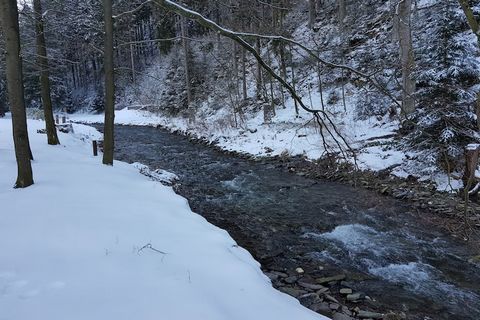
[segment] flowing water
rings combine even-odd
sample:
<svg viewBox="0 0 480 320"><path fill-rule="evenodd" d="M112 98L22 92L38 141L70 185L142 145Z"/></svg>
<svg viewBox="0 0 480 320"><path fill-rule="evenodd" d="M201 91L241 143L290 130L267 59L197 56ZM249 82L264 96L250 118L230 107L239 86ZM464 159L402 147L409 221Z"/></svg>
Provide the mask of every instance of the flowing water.
<svg viewBox="0 0 480 320"><path fill-rule="evenodd" d="M254 162L227 155L208 147L193 143L183 137L156 128L116 126L116 158L128 162L140 162L154 169L161 168L175 173L181 178L176 190L188 199L193 210L204 216L211 222L229 231L238 243L246 248L265 266L271 265L293 267L307 263L325 267L326 272L347 273L347 279L354 278L353 287L378 300L381 309L405 310L410 319L480 319L480 267L467 261L475 252L464 244L455 242L419 217L425 214L414 213L406 204L379 196L375 193L333 182L314 180L287 172L273 161Z"/></svg>

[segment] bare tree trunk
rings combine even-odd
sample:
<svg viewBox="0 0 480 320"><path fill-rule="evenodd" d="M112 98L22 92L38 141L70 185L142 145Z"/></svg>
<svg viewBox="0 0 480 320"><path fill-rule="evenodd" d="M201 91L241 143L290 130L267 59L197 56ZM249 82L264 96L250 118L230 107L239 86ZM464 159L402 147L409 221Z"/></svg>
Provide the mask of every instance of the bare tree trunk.
<svg viewBox="0 0 480 320"><path fill-rule="evenodd" d="M317 0L309 0L309 20L308 25L309 29L313 29L316 19L316 5L315 1Z"/></svg>
<svg viewBox="0 0 480 320"><path fill-rule="evenodd" d="M294 90L296 90L296 84L295 71L293 59L293 50L291 45L290 47L290 62L291 66L292 80L291 84ZM298 104L296 100L294 100L295 112L298 117L299 114L299 109Z"/></svg>
<svg viewBox="0 0 480 320"><path fill-rule="evenodd" d="M257 70L256 81L256 91L257 99L260 99L261 97L262 85L262 70L261 66L257 61L257 67L256 72ZM260 39L256 39L255 44L256 47L255 48L257 52L261 54L261 46Z"/></svg>
<svg viewBox="0 0 480 320"><path fill-rule="evenodd" d="M43 16L42 9L40 0L34 0L33 3L35 15L36 44L37 50L37 58L40 71L40 79L42 103L44 111L44 116L45 120L47 137L49 145L55 145L60 144L57 134L54 119L51 97L51 93L49 75L49 65L46 47L46 43L44 33L44 28L42 14Z"/></svg>
<svg viewBox="0 0 480 320"><path fill-rule="evenodd" d="M346 17L346 4L345 0L338 0L338 16L340 27L342 30L343 33L344 24L344 21Z"/></svg>
<svg viewBox="0 0 480 320"><path fill-rule="evenodd" d="M31 159L31 153L28 134L24 95L24 90L22 64L20 45L17 2L15 0L0 0L0 11L2 27L5 39L6 59L6 75L10 108L12 115L13 136L17 163L17 178L14 188L24 188L34 184L33 176L30 159Z"/></svg>
<svg viewBox="0 0 480 320"><path fill-rule="evenodd" d="M243 47L242 50L242 75L243 73L242 82L243 96L243 100L247 100L248 99L247 86L247 81L246 76L247 78L246 65L246 51Z"/></svg>
<svg viewBox="0 0 480 320"><path fill-rule="evenodd" d="M113 23L112 14L112 0L104 0L105 39L104 59L105 79L105 109L104 132L104 145L103 164L108 165L113 165L114 149L114 119L115 97L114 70Z"/></svg>
<svg viewBox="0 0 480 320"><path fill-rule="evenodd" d="M132 82L135 86L136 79L135 68L135 61L134 48L134 44L132 43L131 42L130 47L130 59L132 74ZM133 43L134 40L134 38L132 35L131 37Z"/></svg>
<svg viewBox="0 0 480 320"><path fill-rule="evenodd" d="M411 33L411 0L400 0L397 6L398 35L400 51L400 56L402 71L403 98L402 99L402 111L405 115L409 115L415 111L415 105L414 94L416 89L416 85L414 79L412 79L412 73L415 65Z"/></svg>
<svg viewBox="0 0 480 320"><path fill-rule="evenodd" d="M186 25L186 20L184 17L180 17L180 23L182 39L182 42L184 54L184 62L185 76L185 80L187 96L187 107L190 108L191 106L192 101L191 84L191 79L189 67L189 47L188 38L187 40L188 35Z"/></svg>

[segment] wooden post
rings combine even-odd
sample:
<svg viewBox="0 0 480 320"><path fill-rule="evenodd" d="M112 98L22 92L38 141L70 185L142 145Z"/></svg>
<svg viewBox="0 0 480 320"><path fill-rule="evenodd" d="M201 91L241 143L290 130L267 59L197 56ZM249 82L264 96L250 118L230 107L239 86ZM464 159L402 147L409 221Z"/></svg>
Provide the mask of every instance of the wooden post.
<svg viewBox="0 0 480 320"><path fill-rule="evenodd" d="M95 140L92 141L93 149L93 154L94 156L98 156L98 148L97 141Z"/></svg>
<svg viewBox="0 0 480 320"><path fill-rule="evenodd" d="M480 155L480 144L469 144L466 149L465 156L465 160L466 162L465 167L465 171L462 179L464 184L464 187L470 189L474 183L475 177L475 172L478 166L478 162Z"/></svg>

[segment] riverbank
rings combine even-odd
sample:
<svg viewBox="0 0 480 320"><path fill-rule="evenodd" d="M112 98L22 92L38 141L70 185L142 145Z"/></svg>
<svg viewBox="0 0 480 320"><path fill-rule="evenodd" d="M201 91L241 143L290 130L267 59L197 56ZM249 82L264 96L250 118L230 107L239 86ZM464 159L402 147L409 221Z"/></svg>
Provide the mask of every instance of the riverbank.
<svg viewBox="0 0 480 320"><path fill-rule="evenodd" d="M325 318L303 307L294 299L273 289L269 280L261 271L259 264L224 231L212 225L191 211L185 199L175 194L171 188L152 181L138 173L138 168L116 160L113 167L103 166L99 157L92 157L90 139L98 139L98 132L90 127L73 124L74 134L58 134L62 145L48 147L45 135L36 132L45 125L39 121L28 121L30 140L35 159L33 166L35 184L27 189L13 189L16 171L10 119L0 119L0 202L2 206L0 231L0 318L21 320L40 319L157 319L161 317L178 320L198 318L211 319L299 319L312 320Z"/></svg>
<svg viewBox="0 0 480 320"><path fill-rule="evenodd" d="M320 155L313 151L302 155L295 155L308 148L312 148L315 143L306 139L298 138L298 132L284 131L284 136L293 135L295 142L291 138L289 143L285 142L286 137L281 138L273 137L261 137L264 131L268 132L271 128L263 128L261 132L255 131L259 145L251 149L252 137L243 137L229 138L218 136L218 132L211 136L201 135L204 131L189 127L188 122L179 120L174 118L170 119L143 111L122 109L116 112L116 124L160 127L173 133L186 136L193 141L215 148L223 152L256 161L272 161L287 170L308 177L337 181L375 191L382 195L406 201L419 210L431 212L435 214L426 216L419 215L419 219L433 219L437 225L443 228L455 237L464 241L472 240L477 243L480 239L480 203L474 199L466 204L462 196L457 192L462 183L445 175L438 176L434 179L423 179L398 171L399 164L404 160L405 154L393 151L383 152L373 155L369 153L371 148L360 154L359 170L355 170L351 163L332 161L328 159L311 159ZM363 135L363 139L368 139L380 135L385 138L379 139L388 145L394 127L381 128L366 135L363 129L357 133ZM103 115L81 114L74 114L72 120L87 123L103 123ZM293 149L286 151L286 145L290 145ZM365 124L359 127L369 127ZM268 133L276 135L275 131ZM247 145L242 144L248 141Z"/></svg>
<svg viewBox="0 0 480 320"><path fill-rule="evenodd" d="M469 248L469 243L454 241L429 220L418 218L418 213L405 203L364 189L351 187L346 184L310 178L290 172L270 159L253 161L247 156L228 155L217 147L205 146L181 134L173 134L163 129L144 126L116 126L116 157L129 163L142 162L154 170L161 168L176 173L179 179L173 188L188 200L191 207L209 221L227 231L260 262L265 273L280 272L288 277L278 276L274 283L279 289L287 291L312 308L324 307L329 295L339 302L330 302L332 309L346 307L351 314L356 315L358 310L371 311L382 314L402 310L412 319L434 318L438 320L451 320L453 315L475 320L479 310L459 307L477 300L479 288L478 270L468 260L475 255ZM347 296L340 293L340 289L351 289L353 294L360 294L356 302L347 301ZM319 283L329 291L308 292L300 283L314 286ZM325 282L325 278L344 274L346 280ZM440 317L433 317L439 310L445 310ZM422 215L428 216L429 212L421 211ZM101 131L103 125L95 125Z"/></svg>

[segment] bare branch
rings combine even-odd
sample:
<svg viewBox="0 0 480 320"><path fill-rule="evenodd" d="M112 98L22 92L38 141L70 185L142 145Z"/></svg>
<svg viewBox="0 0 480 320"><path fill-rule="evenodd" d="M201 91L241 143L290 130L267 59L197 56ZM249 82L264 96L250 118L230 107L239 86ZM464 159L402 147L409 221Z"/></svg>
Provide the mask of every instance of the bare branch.
<svg viewBox="0 0 480 320"><path fill-rule="evenodd" d="M170 11L174 12L197 22L201 25L235 41L252 54L258 62L268 73L285 87L290 93L293 99L306 111L313 114L317 123L321 128L320 133L326 147L326 144L322 129L325 128L340 150L345 159L347 158L344 151L341 141L352 154L356 164L356 158L353 150L343 136L339 132L335 125L327 113L322 110L317 110L306 106L294 88L285 80L280 76L264 61L259 52L241 37L257 37L276 40L284 37L274 37L264 36L242 33L237 33L222 27L198 13L173 2L169 0L154 0L155 3ZM328 124L333 126L333 132L328 128ZM295 41L291 40L287 42L297 44ZM328 121L326 123L324 119Z"/></svg>

